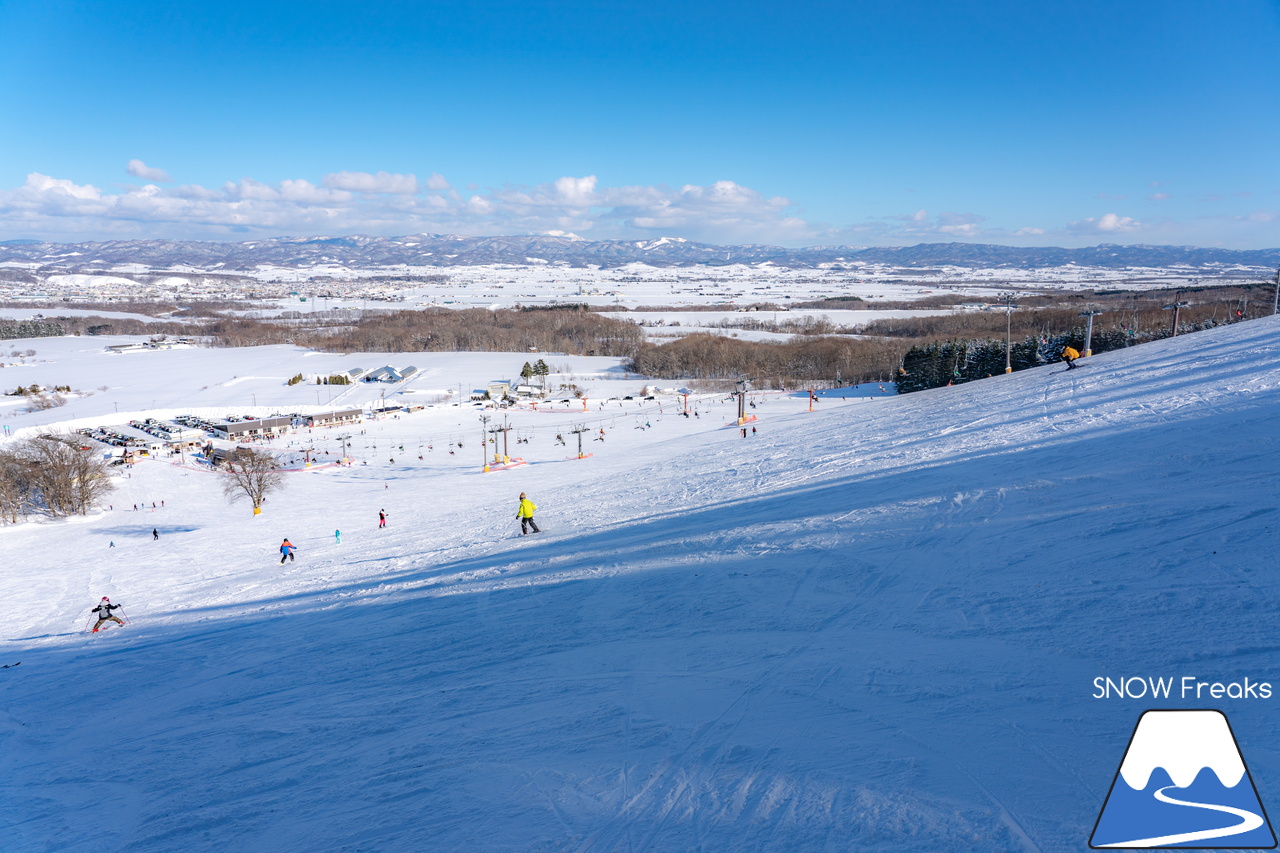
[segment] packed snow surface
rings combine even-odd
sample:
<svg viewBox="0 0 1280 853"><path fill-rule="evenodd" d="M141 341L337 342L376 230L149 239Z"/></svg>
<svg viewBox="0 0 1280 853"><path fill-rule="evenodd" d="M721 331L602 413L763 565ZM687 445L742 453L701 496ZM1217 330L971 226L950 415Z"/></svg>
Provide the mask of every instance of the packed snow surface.
<svg viewBox="0 0 1280 853"><path fill-rule="evenodd" d="M1083 851L1138 716L1148 707L1221 708L1229 717L1263 802L1280 803L1280 699L1095 698L1095 677L1193 676L1203 682L1280 681L1276 515L1280 466L1280 322L1270 318L1092 357L1068 373L1059 364L900 398L868 390L808 407L807 396L760 396L755 436L733 427L734 403L702 397L697 418L678 417L673 400L616 402L586 413L512 412L512 451L530 464L483 474L476 416L454 432L460 409L429 410L356 427L356 466L296 472L259 517L221 497L215 475L156 460L139 462L97 516L3 527L1 663L22 665L0 671L0 831L6 851L475 851ZM201 378L190 353L109 357L124 386L137 364L172 398L231 377ZM132 625L83 634L90 610L103 594L124 606ZM538 503L539 535L519 537L515 512L520 491ZM586 459L578 460L572 426L590 417ZM277 548L285 536L298 546L297 561L281 566ZM452 456L432 435L465 442Z"/></svg>

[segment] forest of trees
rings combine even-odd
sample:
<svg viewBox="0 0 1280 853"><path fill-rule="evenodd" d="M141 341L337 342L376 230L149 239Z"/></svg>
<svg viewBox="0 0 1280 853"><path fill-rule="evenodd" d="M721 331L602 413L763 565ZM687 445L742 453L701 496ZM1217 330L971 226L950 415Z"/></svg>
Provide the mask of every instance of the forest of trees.
<svg viewBox="0 0 1280 853"><path fill-rule="evenodd" d="M14 321L10 320L0 323L0 340L13 340L31 338L60 336L66 333L63 327L57 323L53 322L37 320L26 320Z"/></svg>
<svg viewBox="0 0 1280 853"><path fill-rule="evenodd" d="M660 345L645 343L638 348L629 365L630 371L660 378L685 379L737 379L743 376L751 376L759 387L784 387L796 383L853 383L884 380L890 377L908 347L906 342L829 337L798 336L788 341L776 343L748 341L702 333L687 336Z"/></svg>
<svg viewBox="0 0 1280 853"><path fill-rule="evenodd" d="M364 322L340 328L294 336L294 342L324 350L348 352L466 351L521 352L531 350L605 356L629 356L642 341L642 332L637 326L574 307L555 309L506 310L434 308L380 315L375 322Z"/></svg>

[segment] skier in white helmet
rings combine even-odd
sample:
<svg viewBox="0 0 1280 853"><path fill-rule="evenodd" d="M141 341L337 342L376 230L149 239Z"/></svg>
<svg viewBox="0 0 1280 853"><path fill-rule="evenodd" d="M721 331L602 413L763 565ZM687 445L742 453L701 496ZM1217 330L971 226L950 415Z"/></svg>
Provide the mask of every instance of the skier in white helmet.
<svg viewBox="0 0 1280 853"><path fill-rule="evenodd" d="M99 606L95 607L92 612L99 614L99 618L91 632L97 632L102 625L108 621L112 621L122 626L125 624L121 619L111 613L112 610L121 608L121 605L115 605L111 604L109 598L105 596L101 599Z"/></svg>

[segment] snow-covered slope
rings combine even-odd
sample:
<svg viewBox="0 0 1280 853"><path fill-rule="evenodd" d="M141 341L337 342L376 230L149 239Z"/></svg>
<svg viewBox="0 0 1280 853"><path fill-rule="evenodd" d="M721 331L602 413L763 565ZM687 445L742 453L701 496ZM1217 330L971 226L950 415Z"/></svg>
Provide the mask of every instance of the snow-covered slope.
<svg viewBox="0 0 1280 853"><path fill-rule="evenodd" d="M726 428L731 405L703 406L698 420L631 410L589 459L569 461L548 433L571 416L518 414L533 439L518 451L534 465L486 474L440 447L422 450L414 416L367 425L359 451L369 465L296 474L259 519L223 501L208 475L156 462L140 464L113 497L115 509L86 520L2 528L3 662L22 666L0 671L0 828L6 849L29 851L791 850L976 851L1083 850L1138 714L1147 707L1220 707L1229 715L1264 804L1280 795L1278 699L1094 699L1094 677L1160 676L1280 681L1275 567L1280 367L1274 318L1092 357L1068 374L1059 365L906 397L825 401L811 414L802 398L769 399L752 438ZM100 595L124 604L134 624L92 636L79 633ZM519 538L513 517L520 490L540 505L541 536ZM299 546L297 562L280 566L275 548L286 535Z"/></svg>

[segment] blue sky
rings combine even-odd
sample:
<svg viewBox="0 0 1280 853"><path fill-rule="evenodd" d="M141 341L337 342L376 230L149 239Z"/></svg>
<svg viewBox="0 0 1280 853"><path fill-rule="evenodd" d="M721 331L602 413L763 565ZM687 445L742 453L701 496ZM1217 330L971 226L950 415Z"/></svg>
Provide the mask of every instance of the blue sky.
<svg viewBox="0 0 1280 853"><path fill-rule="evenodd" d="M0 0L0 238L102 239L143 237L237 239L284 234L573 233L590 238L677 236L714 242L877 245L959 240L1024 245L1167 243L1256 248L1280 244L1280 0L1165 0L805 2L453 2L165 2Z"/></svg>

